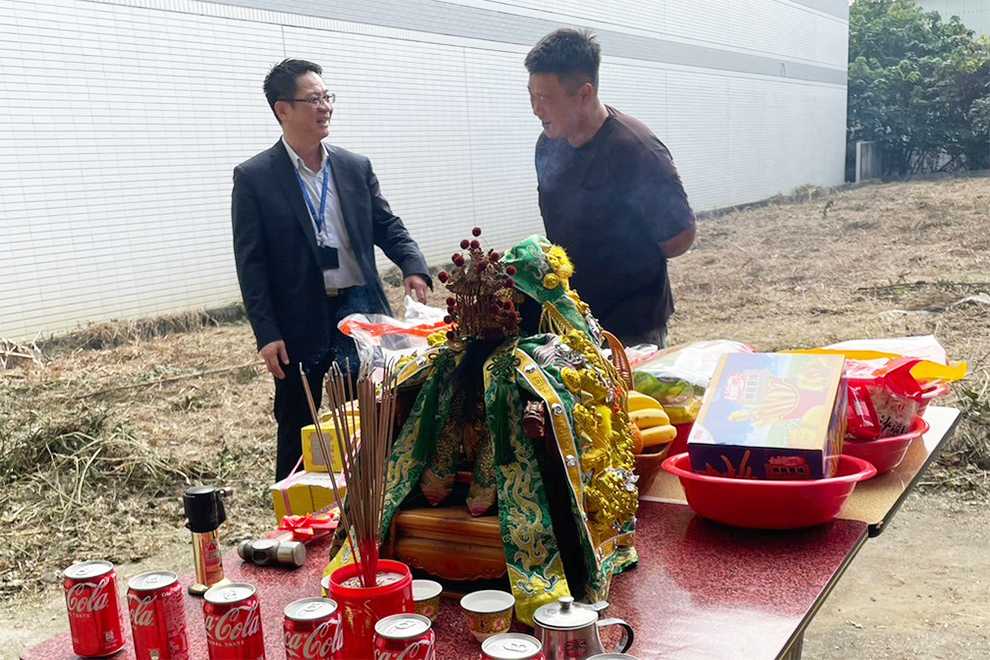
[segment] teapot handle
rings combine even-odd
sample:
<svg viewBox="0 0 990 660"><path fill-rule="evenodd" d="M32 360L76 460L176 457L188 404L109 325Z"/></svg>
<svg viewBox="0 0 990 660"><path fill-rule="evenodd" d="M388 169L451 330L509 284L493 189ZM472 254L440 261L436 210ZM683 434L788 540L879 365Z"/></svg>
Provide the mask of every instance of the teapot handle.
<svg viewBox="0 0 990 660"><path fill-rule="evenodd" d="M617 648L609 652L625 653L632 645L634 638L634 633L632 627L622 619L616 618L606 618L598 621L596 626L600 629L612 625L620 625L624 630L624 634L622 640Z"/></svg>

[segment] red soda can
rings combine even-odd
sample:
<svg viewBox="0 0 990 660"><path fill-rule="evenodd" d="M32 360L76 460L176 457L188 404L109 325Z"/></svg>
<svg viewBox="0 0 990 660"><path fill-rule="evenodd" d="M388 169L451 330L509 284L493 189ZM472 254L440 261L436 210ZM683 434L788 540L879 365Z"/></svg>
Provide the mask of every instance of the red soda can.
<svg viewBox="0 0 990 660"><path fill-rule="evenodd" d="M266 657L260 612L260 606L253 586L243 583L231 583L223 585L215 585L205 592L203 607L209 656L210 660L262 660Z"/></svg>
<svg viewBox="0 0 990 660"><path fill-rule="evenodd" d="M314 597L297 600L286 606L284 610L284 633L285 651L287 660L332 660L337 658L343 642L343 629L340 624L342 619L335 601L324 598Z"/></svg>
<svg viewBox="0 0 990 660"><path fill-rule="evenodd" d="M427 617L417 614L404 613L387 616L381 619L375 624L374 646L374 660L435 660L436 656L435 634Z"/></svg>
<svg viewBox="0 0 990 660"><path fill-rule="evenodd" d="M546 660L542 650L542 643L533 636L521 633L502 633L490 637L482 643L482 660Z"/></svg>
<svg viewBox="0 0 990 660"><path fill-rule="evenodd" d="M86 657L111 655L121 649L125 644L120 614L115 571L113 565L106 561L87 561L70 566L62 572L73 650L77 655Z"/></svg>
<svg viewBox="0 0 990 660"><path fill-rule="evenodd" d="M132 577L128 582L128 605L136 660L188 660L189 656L184 607L184 594L176 574L166 571L151 571Z"/></svg>

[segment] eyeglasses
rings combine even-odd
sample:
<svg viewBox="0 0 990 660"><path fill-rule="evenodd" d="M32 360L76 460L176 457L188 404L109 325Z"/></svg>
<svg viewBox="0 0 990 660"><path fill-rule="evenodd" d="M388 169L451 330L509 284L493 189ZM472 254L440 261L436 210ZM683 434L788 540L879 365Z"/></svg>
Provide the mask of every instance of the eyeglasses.
<svg viewBox="0 0 990 660"><path fill-rule="evenodd" d="M328 93L318 96L316 95L304 98L296 98L282 99L291 102L304 102L308 103L314 107L318 107L322 103L328 105L332 105L335 101L335 93Z"/></svg>

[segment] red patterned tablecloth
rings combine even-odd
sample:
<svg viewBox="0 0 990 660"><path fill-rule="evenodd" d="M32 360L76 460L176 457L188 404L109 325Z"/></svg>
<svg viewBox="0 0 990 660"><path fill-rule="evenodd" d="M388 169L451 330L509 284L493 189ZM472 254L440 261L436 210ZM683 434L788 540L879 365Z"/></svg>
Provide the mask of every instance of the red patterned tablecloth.
<svg viewBox="0 0 990 660"><path fill-rule="evenodd" d="M698 518L684 505L643 501L640 510L636 544L641 559L638 567L614 579L608 616L625 618L637 632L631 652L641 658L776 658L799 636L867 535L867 524L844 520L808 530L788 532L754 532L723 527ZM319 579L326 560L326 545L312 545L305 566L293 571L257 567L243 562L232 552L224 560L227 577L256 585L261 603L268 658L282 659L282 608L294 599L319 594ZM470 635L455 600L445 601L436 625L439 659L460 660L477 657L480 647ZM207 658L201 599L186 596L186 614L192 659ZM74 658L67 633L30 649L21 657L32 660ZM117 658L134 657L128 629L128 646Z"/></svg>

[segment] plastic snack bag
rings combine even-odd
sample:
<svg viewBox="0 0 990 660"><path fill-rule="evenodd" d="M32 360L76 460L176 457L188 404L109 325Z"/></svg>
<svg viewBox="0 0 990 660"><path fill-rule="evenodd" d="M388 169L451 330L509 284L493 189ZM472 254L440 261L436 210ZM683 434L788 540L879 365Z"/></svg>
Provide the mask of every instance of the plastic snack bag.
<svg viewBox="0 0 990 660"><path fill-rule="evenodd" d="M924 393L921 385L912 375L911 370L920 360L912 358L901 358L892 360L882 359L865 361L847 359L844 371L848 389L847 436L860 440L871 440L905 434L912 428L915 417L919 415L924 405Z"/></svg>
<svg viewBox="0 0 990 660"><path fill-rule="evenodd" d="M869 440L903 434L910 430L915 416L922 415L931 400L949 391L948 383L965 378L968 368L966 362L948 360L944 350L933 336L920 336L846 341L825 348L801 349L785 352L815 354L836 354L844 356L846 360L844 375L848 383L848 404L847 435L854 439ZM889 351L904 351L904 355Z"/></svg>

